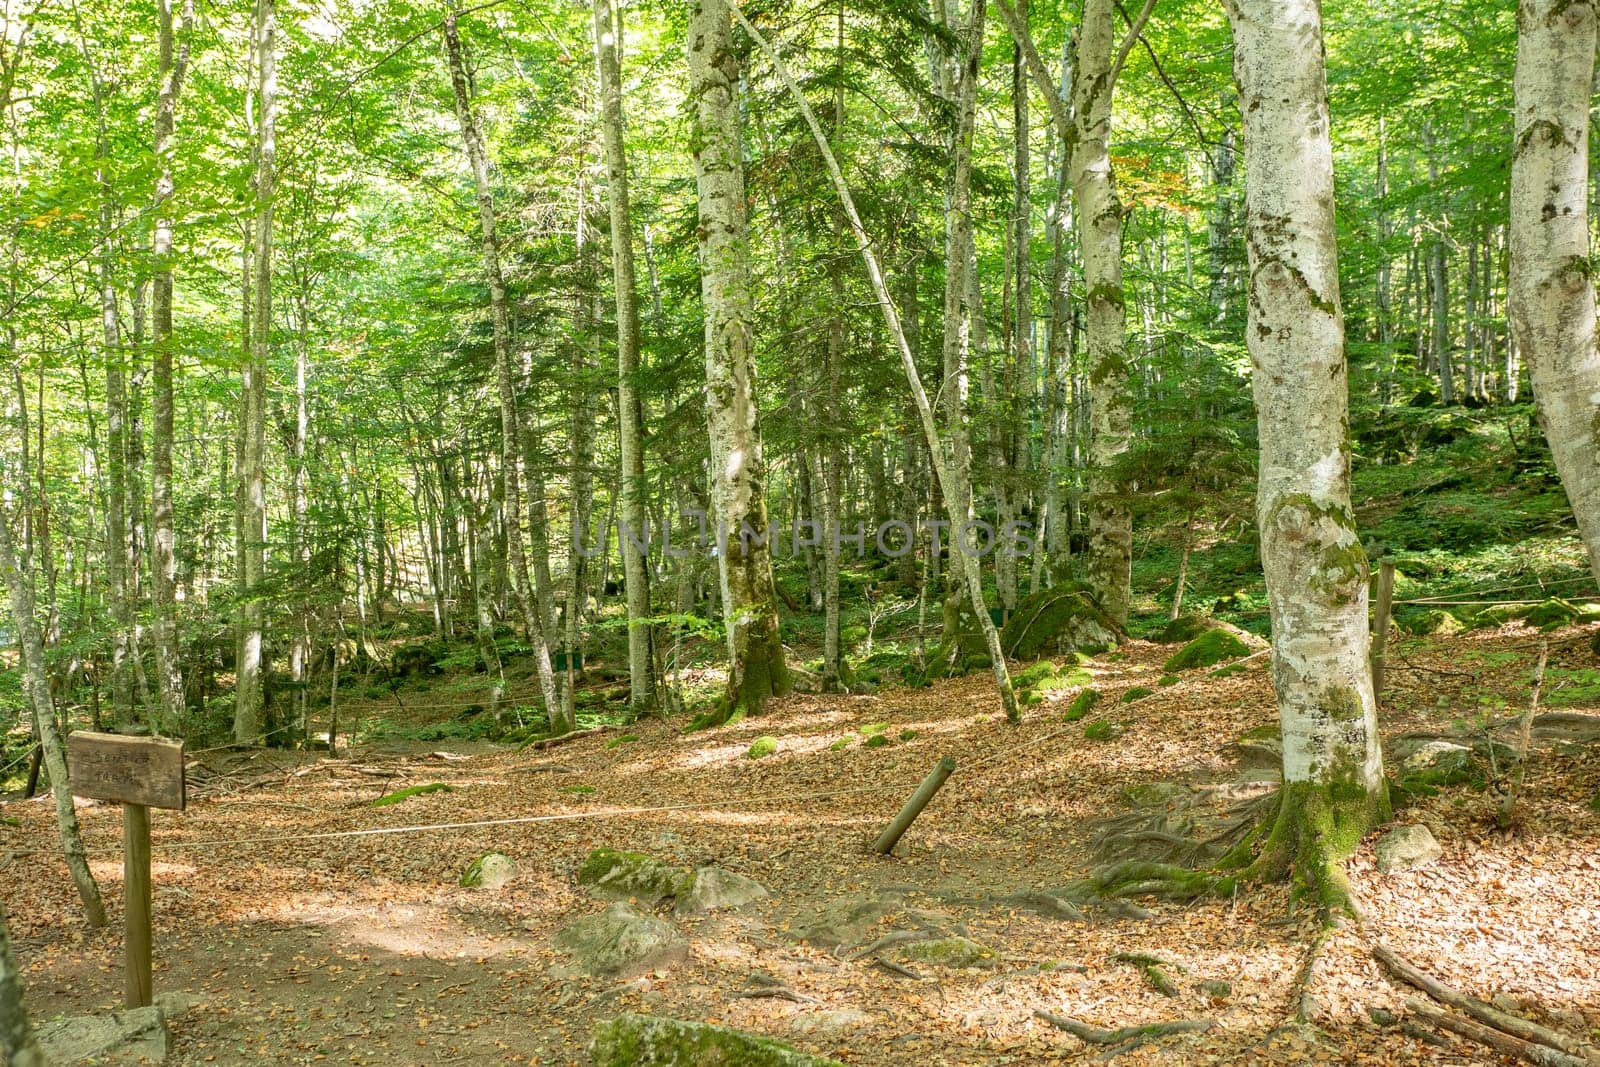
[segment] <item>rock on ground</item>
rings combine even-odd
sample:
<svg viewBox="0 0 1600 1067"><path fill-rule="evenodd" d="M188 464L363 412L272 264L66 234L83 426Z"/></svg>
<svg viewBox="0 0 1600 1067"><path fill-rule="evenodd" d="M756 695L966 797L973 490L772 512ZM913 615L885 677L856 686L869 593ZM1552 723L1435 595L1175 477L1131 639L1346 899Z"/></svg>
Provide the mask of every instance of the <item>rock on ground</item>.
<svg viewBox="0 0 1600 1067"><path fill-rule="evenodd" d="M1376 843L1376 863L1379 871L1389 873L1413 869L1430 865L1442 854L1443 850L1426 826L1417 824L1399 827L1381 836Z"/></svg>
<svg viewBox="0 0 1600 1067"><path fill-rule="evenodd" d="M703 914L720 910L739 908L768 896L768 890L753 879L713 866L705 866L695 870L687 888L677 896L676 910L679 915Z"/></svg>
<svg viewBox="0 0 1600 1067"><path fill-rule="evenodd" d="M489 889L500 888L514 880L517 874L517 866L514 860L501 852L488 852L479 857L467 866L460 878L460 884L465 887L479 887Z"/></svg>
<svg viewBox="0 0 1600 1067"><path fill-rule="evenodd" d="M999 956L994 951L965 937L953 936L906 944L899 951L903 959L956 969L976 968L987 969L998 966Z"/></svg>
<svg viewBox="0 0 1600 1067"><path fill-rule="evenodd" d="M45 1023L38 1027L39 1040L49 1063L64 1065L91 1060L105 1064L165 1063L170 1050L170 1041L164 1011L159 1005L98 1015L74 1017Z"/></svg>
<svg viewBox="0 0 1600 1067"><path fill-rule="evenodd" d="M555 934L552 944L574 958L569 971L594 976L628 976L682 961L687 957L689 942L671 923L642 913L625 902L611 904L604 912L580 919Z"/></svg>
<svg viewBox="0 0 1600 1067"><path fill-rule="evenodd" d="M579 868L577 881L602 898L623 900L635 899L651 905L678 896L689 880L689 872L658 860L648 854L601 848L593 851Z"/></svg>
<svg viewBox="0 0 1600 1067"><path fill-rule="evenodd" d="M625 1014L597 1025L589 1050L595 1067L844 1067L837 1061L815 1056L770 1039L719 1026L658 1016Z"/></svg>

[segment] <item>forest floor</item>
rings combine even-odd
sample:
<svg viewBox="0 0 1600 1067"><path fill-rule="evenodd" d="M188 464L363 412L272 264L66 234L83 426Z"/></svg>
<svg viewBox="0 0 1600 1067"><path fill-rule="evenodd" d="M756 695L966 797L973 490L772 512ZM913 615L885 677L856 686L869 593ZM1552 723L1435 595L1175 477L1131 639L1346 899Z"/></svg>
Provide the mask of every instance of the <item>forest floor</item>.
<svg viewBox="0 0 1600 1067"><path fill-rule="evenodd" d="M1107 1027L1201 1015L1216 1019L1211 1030L1148 1042L1117 1062L1492 1063L1467 1043L1428 1044L1370 1020L1369 1008L1400 1012L1408 990L1390 983L1368 955L1374 938L1467 992L1508 996L1568 1028L1600 1028L1600 819L1589 805L1600 789L1600 746L1541 743L1533 754L1517 830L1496 830L1497 790L1453 789L1409 806L1399 818L1428 825L1445 850L1437 865L1400 874L1377 874L1369 840L1350 866L1367 922L1332 934L1308 979L1314 1030L1292 1025L1317 920L1293 911L1286 887L1249 887L1235 898L1184 905L1142 901L1152 915L1081 922L1044 918L1005 898L1080 878L1093 863L1088 841L1099 819L1128 810L1127 787L1166 780L1201 785L1247 781L1232 741L1276 717L1264 659L1227 678L1199 671L1131 706L1114 702L1129 687L1154 684L1172 647L1136 642L1090 665L1120 736L1095 742L1061 718L1069 693L1028 710L1021 727L1006 725L987 675L862 696L793 695L756 720L694 734L655 720L537 751L475 742L375 744L339 754L271 752L202 754L188 813L155 813L156 990L188 993L195 1006L174 1021L175 1063L579 1063L595 1022L629 1009L728 1024L858 1064L1028 1064L1090 1060L1104 1053L1033 1016L1037 1008ZM6 804L0 826L0 884L36 1019L111 1009L120 994L120 814L113 806L83 803L85 834L114 916L111 931L87 932L55 848L49 801ZM601 906L572 876L592 848L640 849L681 866L714 863L763 882L772 895L740 911L676 921L692 942L689 960L633 982L563 978L551 934ZM1475 727L1524 704L1539 634L1514 624L1500 630L1400 642L1393 652L1384 733ZM914 976L791 940L785 931L828 902L871 892L933 914L1000 956L989 970L916 969ZM889 859L869 853L870 841L940 756L956 759L956 773ZM1552 701L1600 716L1600 696L1561 688L1594 666L1583 627L1551 634ZM515 858L519 877L498 890L461 888L462 868L487 849ZM568 815L557 821L310 840L316 832ZM1161 996L1115 953L1148 952L1170 961L1178 996ZM435 782L453 787L374 809L376 796ZM798 999L740 996L764 973ZM886 746L835 743L886 721ZM751 761L745 751L762 734L778 738L777 754ZM1201 992L1206 981L1228 982L1226 996Z"/></svg>

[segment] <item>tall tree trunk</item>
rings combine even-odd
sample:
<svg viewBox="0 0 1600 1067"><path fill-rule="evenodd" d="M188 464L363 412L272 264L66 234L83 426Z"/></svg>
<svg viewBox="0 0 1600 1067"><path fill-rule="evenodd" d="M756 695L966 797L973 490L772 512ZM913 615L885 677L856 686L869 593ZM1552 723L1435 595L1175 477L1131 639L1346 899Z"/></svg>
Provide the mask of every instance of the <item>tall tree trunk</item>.
<svg viewBox="0 0 1600 1067"><path fill-rule="evenodd" d="M1129 447L1132 408L1126 343L1125 296L1122 280L1122 207L1115 187L1109 151L1112 110L1113 0L1084 0L1073 79L1071 116L1074 126L1072 169L1086 295L1091 425L1088 496L1089 534L1086 573L1091 590L1119 626L1127 623L1131 594L1131 510L1118 468Z"/></svg>
<svg viewBox="0 0 1600 1067"><path fill-rule="evenodd" d="M1447 211L1442 196L1435 132L1431 121L1425 121L1423 129L1430 185L1441 199L1437 206L1439 211L1434 237L1429 246L1427 267L1431 314L1430 343L1430 358L1438 375L1440 403L1446 405L1455 404L1456 397L1450 338L1448 277Z"/></svg>
<svg viewBox="0 0 1600 1067"><path fill-rule="evenodd" d="M100 892L90 871L72 798L64 740L57 725L54 704L46 672L44 648L37 621L33 582L26 558L19 558L7 516L0 510L0 574L8 589L21 655L22 678L54 798L58 830L65 859L91 927L100 928L106 924L106 915Z"/></svg>
<svg viewBox="0 0 1600 1067"><path fill-rule="evenodd" d="M254 214L250 247L249 347L241 385L242 409L238 460L239 608L234 737L238 743L254 743L266 728L263 654L266 608L263 596L267 526L265 467L266 380L271 349L273 225L276 177L275 171L277 99L276 54L276 0L256 0L257 95L258 125L255 155Z"/></svg>
<svg viewBox="0 0 1600 1067"><path fill-rule="evenodd" d="M174 188L170 158L178 98L187 72L193 16L193 0L183 0L178 42L174 40L171 0L157 0L161 86L154 121L154 154L160 170L155 190L155 218L152 249L155 266L151 289L152 411L150 547L152 628L158 691L160 700L159 728L169 731L177 730L183 720L184 702L176 619L174 517L172 495L173 396L173 225L168 207ZM139 440L137 429L130 439Z"/></svg>
<svg viewBox="0 0 1600 1067"><path fill-rule="evenodd" d="M972 521L971 446L967 407L974 333L982 324L981 290L977 284L971 201L972 156L986 0L972 0L968 27L951 29L961 43L954 65L955 75L949 98L957 116L949 143L950 162L945 195L945 275L942 354L943 360L944 442L949 451L943 491L954 514L950 531L949 584L943 620L946 639L954 640L959 630L963 593L971 584L965 576L971 571L981 591L981 556L967 554L967 527ZM969 605L974 614L988 617L987 603L980 594L977 603Z"/></svg>
<svg viewBox="0 0 1600 1067"><path fill-rule="evenodd" d="M571 529L563 616L563 642L566 658L566 684L563 688L564 714L567 720L576 723L575 696L577 682L581 679L582 625L587 597L586 585L590 519L593 503L593 473L599 333L602 300L596 244L598 238L590 214L593 209L590 186L580 168L575 244L583 282L575 310L575 337L571 352L573 386L569 394L570 415L569 436L569 505Z"/></svg>
<svg viewBox="0 0 1600 1067"><path fill-rule="evenodd" d="M1541 421L1590 558L1591 570L1600 577L1600 353L1596 345L1596 306L1588 227L1589 119L1596 40L1596 10L1593 0L1525 0L1518 13L1519 37L1514 85L1515 113L1510 209L1510 310L1516 345L1526 360ZM1508 358L1507 393L1514 395L1514 366Z"/></svg>
<svg viewBox="0 0 1600 1067"><path fill-rule="evenodd" d="M3 906L0 906L0 1051L13 1067L47 1067L47 1061L30 1023L25 1004L21 972L11 948L9 933Z"/></svg>
<svg viewBox="0 0 1600 1067"><path fill-rule="evenodd" d="M758 710L767 697L788 692L789 680L779 629L769 547L765 542L768 524L752 348L753 308L750 290L746 203L738 98L739 64L732 40L728 0L694 0L688 32L690 95L695 105L695 164L699 220L698 239L705 323L706 402L710 448L712 496L718 526L721 587L730 661L727 714L732 720Z"/></svg>
<svg viewBox="0 0 1600 1067"><path fill-rule="evenodd" d="M572 724L565 720L556 687L547 638L547 629L532 590L523 532L519 449L523 441L513 381L509 305L500 262L495 213L487 154L472 102L454 10L445 16L443 27L456 111L473 174L479 214L484 274L490 292L491 316L500 409L501 437L500 446L501 502L512 591L519 608L530 645L551 730L555 733L570 731Z"/></svg>
<svg viewBox="0 0 1600 1067"><path fill-rule="evenodd" d="M595 45L606 168L617 335L621 522L642 539L647 529L647 486L644 463L644 409L640 376L640 330L620 68L620 28L609 0L596 0L593 11ZM620 538L627 602L631 713L638 716L656 710L660 699L659 681L656 676L648 559L625 538Z"/></svg>
<svg viewBox="0 0 1600 1067"><path fill-rule="evenodd" d="M1214 146L1211 161L1211 178L1215 197L1207 224L1207 238L1210 273L1209 294L1215 310L1215 322L1221 324L1229 319L1234 288L1233 263L1235 141L1234 129L1226 128L1219 142Z"/></svg>
<svg viewBox="0 0 1600 1067"><path fill-rule="evenodd" d="M1335 240L1333 175L1318 0L1229 0L1247 158L1246 197L1249 297L1248 338L1260 441L1257 515L1273 630L1273 673L1283 736L1283 780L1276 821L1254 868L1259 876L1283 877L1291 870L1328 909L1348 906L1348 888L1339 864L1389 811L1367 653L1368 570L1350 503L1346 368Z"/></svg>
<svg viewBox="0 0 1600 1067"><path fill-rule="evenodd" d="M822 483L824 650L820 684L825 692L837 691L845 679L841 642L840 567L843 516L841 511L842 451L841 377L845 338L845 292L843 271L836 266L828 271L831 299L822 388L823 416L818 455ZM840 139L845 119L844 87L842 80L834 85L832 127L834 141ZM835 58L842 66L845 62L845 10L841 2L836 15ZM843 253L844 247L842 218L834 216L833 245Z"/></svg>

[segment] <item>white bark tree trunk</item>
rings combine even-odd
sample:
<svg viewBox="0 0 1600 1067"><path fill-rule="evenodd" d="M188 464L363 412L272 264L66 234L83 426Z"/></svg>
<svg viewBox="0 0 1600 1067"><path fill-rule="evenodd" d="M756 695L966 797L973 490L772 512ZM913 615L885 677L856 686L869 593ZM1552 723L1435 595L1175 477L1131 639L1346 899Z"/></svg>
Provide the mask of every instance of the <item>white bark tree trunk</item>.
<svg viewBox="0 0 1600 1067"><path fill-rule="evenodd" d="M739 67L732 41L728 0L695 0L688 30L690 94L695 106L695 158L699 219L698 238L705 323L706 405L709 431L713 509L726 540L719 553L724 616L730 655L728 714L733 719L758 710L766 697L788 692L789 682L779 630L769 548L764 541L768 525L751 344L753 309L750 296L747 227L738 102Z"/></svg>
<svg viewBox="0 0 1600 1067"><path fill-rule="evenodd" d="M1247 334L1260 439L1257 514L1273 629L1273 673L1283 737L1283 783L1277 820L1257 862L1256 874L1282 876L1290 869L1330 908L1348 902L1339 864L1388 809L1368 662L1368 570L1350 504L1346 368L1335 242L1333 177L1318 0L1229 0L1228 12L1233 31L1246 154L1246 233L1250 286Z"/></svg>
<svg viewBox="0 0 1600 1067"><path fill-rule="evenodd" d="M1596 307L1587 215L1589 118L1596 39L1596 12L1593 0L1527 0L1520 7L1518 48L1514 84L1514 137L1511 181L1509 302L1515 345L1526 361L1540 418L1595 574L1600 577L1600 353L1596 346ZM1515 397L1515 366L1508 354L1507 393Z"/></svg>
<svg viewBox="0 0 1600 1067"><path fill-rule="evenodd" d="M1071 118L1073 123L1072 175L1085 289L1091 420L1088 508L1089 539L1086 566L1089 585L1105 610L1119 625L1126 625L1131 597L1132 517L1125 484L1115 471L1129 448L1132 408L1126 348L1125 296L1122 281L1122 207L1116 192L1109 151L1113 89L1111 70L1114 43L1113 0L1085 0L1073 73Z"/></svg>
<svg viewBox="0 0 1600 1067"><path fill-rule="evenodd" d="M0 577L8 591L20 649L23 684L51 786L63 854L85 910L86 922L95 929L106 926L106 914L100 891L89 868L69 783L65 743L57 725L54 705L47 676L44 648L37 621L33 581L27 560L17 553L7 515L0 509Z"/></svg>
<svg viewBox="0 0 1600 1067"><path fill-rule="evenodd" d="M595 0L593 15L611 235L611 253L617 325L619 432L621 467L620 488L622 520L635 536L644 538L647 525L647 490L643 451L643 400L638 380L640 369L640 327L621 89L619 25L609 0ZM630 709L635 716L657 709L660 695L655 669L654 629L647 621L651 616L650 572L647 560L626 537L620 538L629 625Z"/></svg>

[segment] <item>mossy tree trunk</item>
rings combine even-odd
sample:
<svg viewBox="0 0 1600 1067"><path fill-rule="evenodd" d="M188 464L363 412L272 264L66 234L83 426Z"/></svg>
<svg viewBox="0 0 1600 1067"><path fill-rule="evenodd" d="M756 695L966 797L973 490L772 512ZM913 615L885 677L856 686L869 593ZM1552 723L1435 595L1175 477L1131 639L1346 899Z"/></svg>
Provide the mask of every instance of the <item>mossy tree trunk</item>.
<svg viewBox="0 0 1600 1067"><path fill-rule="evenodd" d="M1348 901L1339 862L1351 853L1367 830L1386 815L1387 799L1367 655L1367 567L1350 504L1346 369L1335 243L1333 178L1318 0L1230 0L1228 12L1233 31L1246 154L1246 232L1250 285L1247 335L1260 440L1257 514L1273 630L1273 672L1283 739L1283 782L1277 815L1251 873L1265 878L1293 874L1326 905L1337 908Z"/></svg>
<svg viewBox="0 0 1600 1067"><path fill-rule="evenodd" d="M735 719L759 710L766 697L787 693L789 680L780 636L769 546L764 467L758 423L752 347L753 306L750 291L746 201L738 107L739 64L732 41L728 0L696 0L688 29L689 91L695 107L694 149L699 223L697 230L705 324L706 399L713 508L718 529L721 590L729 653L728 718Z"/></svg>
<svg viewBox="0 0 1600 1067"><path fill-rule="evenodd" d="M596 0L593 13L602 130L607 172L607 189L617 330L619 433L621 468L620 488L622 521L636 537L644 538L647 524L643 437L644 414L640 383L640 324L631 220L631 206L621 89L621 27L609 0ZM659 704L659 681L655 673L649 563L626 536L619 539L623 563L627 615L630 680L630 712L636 716L654 711Z"/></svg>
<svg viewBox="0 0 1600 1067"><path fill-rule="evenodd" d="M1540 417L1595 574L1600 577L1600 462L1600 352L1596 346L1596 310L1587 215L1589 116L1596 41L1596 12L1593 0L1527 0L1521 5L1514 89L1514 135L1511 184L1509 308L1517 345L1527 362ZM1516 379L1508 368L1508 395Z"/></svg>
<svg viewBox="0 0 1600 1067"><path fill-rule="evenodd" d="M1071 168L1086 296L1086 327L1091 423L1088 499L1089 540L1086 573L1091 589L1117 624L1126 626L1131 596L1131 508L1117 468L1130 445L1132 403L1126 347L1125 299L1122 278L1122 206L1117 194L1109 151L1113 94L1114 0L1084 0L1072 81L1072 129Z"/></svg>

